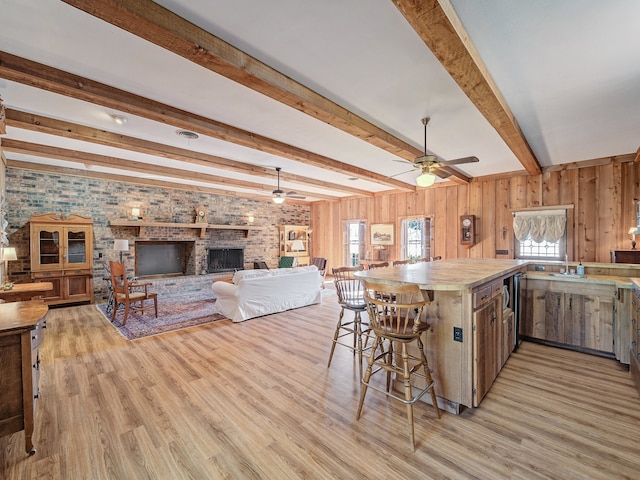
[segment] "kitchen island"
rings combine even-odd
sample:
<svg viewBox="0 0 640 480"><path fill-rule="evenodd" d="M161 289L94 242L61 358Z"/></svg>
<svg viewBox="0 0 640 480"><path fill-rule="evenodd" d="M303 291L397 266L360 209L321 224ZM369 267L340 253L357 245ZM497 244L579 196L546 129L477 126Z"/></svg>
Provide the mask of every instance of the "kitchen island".
<svg viewBox="0 0 640 480"><path fill-rule="evenodd" d="M422 290L427 292L432 300L426 311L426 316L432 328L424 334L428 360L433 373L440 407L452 413L458 414L466 407L478 406L515 346L516 336L516 309L514 303L517 297L516 277L527 270L528 261L495 259L451 259L381 268L359 272L357 276L387 283L405 283L418 284Z"/></svg>

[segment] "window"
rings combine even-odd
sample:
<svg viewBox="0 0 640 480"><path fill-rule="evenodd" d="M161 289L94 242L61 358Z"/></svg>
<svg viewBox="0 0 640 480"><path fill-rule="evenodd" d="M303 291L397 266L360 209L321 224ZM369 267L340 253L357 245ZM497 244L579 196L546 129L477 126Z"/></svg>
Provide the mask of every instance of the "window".
<svg viewBox="0 0 640 480"><path fill-rule="evenodd" d="M515 212L514 217L515 252L515 258L530 259L563 260L566 250L566 210L561 210L543 210Z"/></svg>
<svg viewBox="0 0 640 480"><path fill-rule="evenodd" d="M366 223L363 221L348 221L344 223L344 239L343 243L344 249L344 266L356 266L360 264L360 259L364 259L366 247Z"/></svg>
<svg viewBox="0 0 640 480"><path fill-rule="evenodd" d="M562 259L566 250L564 238L555 242L549 242L545 240L541 242L535 242L530 238L528 238L523 241L516 241L516 248L515 257L523 259L549 259L551 260Z"/></svg>
<svg viewBox="0 0 640 480"><path fill-rule="evenodd" d="M401 259L416 259L426 257L431 257L431 218L418 217L420 218L407 218L402 220L401 225Z"/></svg>

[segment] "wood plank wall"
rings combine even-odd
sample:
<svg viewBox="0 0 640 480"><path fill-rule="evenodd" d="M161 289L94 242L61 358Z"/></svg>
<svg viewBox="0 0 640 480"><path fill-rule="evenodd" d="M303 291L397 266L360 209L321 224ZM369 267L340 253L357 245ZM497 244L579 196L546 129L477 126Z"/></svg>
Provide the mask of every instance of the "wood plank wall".
<svg viewBox="0 0 640 480"><path fill-rule="evenodd" d="M640 198L640 162L608 160L599 165L589 163L571 164L532 176L524 174L505 177L474 180L468 185L435 186L412 193L398 192L378 194L371 198L350 197L337 202L316 202L311 205L312 255L329 258L329 268L342 265L342 224L348 220L365 220L368 225L378 223L394 223L396 233L396 244L390 248L389 259L398 259L400 254L398 228L403 217L430 216L433 222L432 256L447 258L514 258L514 241L511 211L529 207L574 205L568 212L568 253L571 261L598 262L610 262L610 250L616 248L630 249L629 228L636 223L636 203ZM470 248L460 247L458 239L459 215L476 214L476 244ZM508 254L496 254L497 250L507 250ZM373 259L376 253L368 246Z"/></svg>

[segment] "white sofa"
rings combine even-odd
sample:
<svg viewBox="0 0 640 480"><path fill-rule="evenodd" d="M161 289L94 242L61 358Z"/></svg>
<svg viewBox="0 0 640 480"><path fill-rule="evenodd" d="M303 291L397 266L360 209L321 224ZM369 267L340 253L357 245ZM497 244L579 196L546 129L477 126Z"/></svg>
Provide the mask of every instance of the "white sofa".
<svg viewBox="0 0 640 480"><path fill-rule="evenodd" d="M316 266L284 268L270 270L244 270L234 273L233 283L220 281L212 283L212 288L216 295L216 311L235 322L239 322L256 317L314 304L321 303L321 288L322 278Z"/></svg>

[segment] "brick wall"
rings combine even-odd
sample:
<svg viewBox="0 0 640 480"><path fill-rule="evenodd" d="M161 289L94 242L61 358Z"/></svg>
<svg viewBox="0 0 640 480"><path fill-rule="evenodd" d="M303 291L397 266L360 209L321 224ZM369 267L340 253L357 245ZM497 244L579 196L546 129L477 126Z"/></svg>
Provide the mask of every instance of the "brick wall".
<svg viewBox="0 0 640 480"><path fill-rule="evenodd" d="M52 212L90 216L94 223L94 285L96 302L106 298L106 284L103 279L103 261L119 260L119 253L113 250L113 242L116 238L129 240L130 249L124 256L128 271L133 275L134 263L134 244L137 238L137 228L109 227L109 221L127 220L132 206L140 206L145 221L188 223L194 222L195 207L202 205L207 209L209 224L247 225L249 215L254 217L254 226L266 227L262 231L253 231L247 239L243 231L208 229L204 238L200 238L200 231L196 229L172 228L147 228L144 240L178 240L195 241L196 277L159 281L157 286L166 285L184 290L208 288L213 275L202 275L206 267L207 248L241 247L245 249L245 268L252 268L254 260L264 260L271 267L277 266L279 255L278 225L283 224L309 225L310 209L307 205L297 205L287 202L278 206L268 199L252 199L152 187L78 177L38 173L9 167L6 171L7 216L10 245L17 248L18 261L10 262L9 269L11 280L17 282L30 282L29 229L28 219L34 214Z"/></svg>

